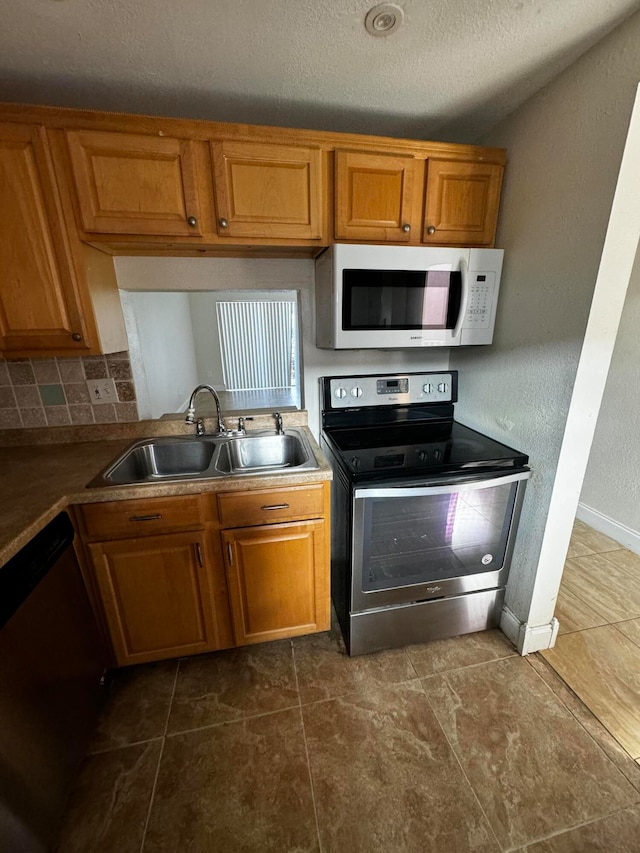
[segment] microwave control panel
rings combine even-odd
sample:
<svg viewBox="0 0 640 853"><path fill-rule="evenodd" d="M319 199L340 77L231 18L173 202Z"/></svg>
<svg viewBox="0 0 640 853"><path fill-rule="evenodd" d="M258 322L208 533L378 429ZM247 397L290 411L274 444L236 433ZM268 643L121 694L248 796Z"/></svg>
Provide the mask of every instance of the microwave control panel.
<svg viewBox="0 0 640 853"><path fill-rule="evenodd" d="M417 403L445 403L454 402L457 398L457 374L453 372L434 372L430 373L375 375L371 376L335 377L329 379L330 409L343 409L368 406L376 406L407 405Z"/></svg>
<svg viewBox="0 0 640 853"><path fill-rule="evenodd" d="M489 272L474 275L475 280L470 283L468 300L464 324L464 328L477 329L486 329L490 327L494 311L495 295L495 273Z"/></svg>

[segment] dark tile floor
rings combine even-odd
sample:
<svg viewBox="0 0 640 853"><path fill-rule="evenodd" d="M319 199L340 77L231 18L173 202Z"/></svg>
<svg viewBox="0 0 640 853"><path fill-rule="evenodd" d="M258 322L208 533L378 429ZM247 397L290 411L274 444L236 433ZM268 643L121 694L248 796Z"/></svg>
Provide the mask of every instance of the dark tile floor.
<svg viewBox="0 0 640 853"><path fill-rule="evenodd" d="M347 657L336 634L322 634L117 672L92 750L79 779L61 836L59 851L233 853L237 851L361 851L454 853L519 850L552 853L605 850L611 853L640 850L640 767L626 754L541 657L520 658L501 633L494 631L356 658Z"/></svg>

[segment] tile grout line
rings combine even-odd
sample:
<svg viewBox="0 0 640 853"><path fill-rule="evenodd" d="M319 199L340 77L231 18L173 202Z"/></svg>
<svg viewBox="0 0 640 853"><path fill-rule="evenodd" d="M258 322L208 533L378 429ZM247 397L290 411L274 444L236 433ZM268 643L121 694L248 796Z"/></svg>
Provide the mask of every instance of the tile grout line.
<svg viewBox="0 0 640 853"><path fill-rule="evenodd" d="M489 830L499 850L504 851L504 850L482 805L470 780L467 775L460 759L443 726L424 686L420 679L420 687L425 697L430 708L455 760L458 765L471 793L477 804ZM455 692L454 689L448 680L446 674L440 675L451 690Z"/></svg>
<svg viewBox="0 0 640 853"><path fill-rule="evenodd" d="M637 617L630 619L620 620L619 622L611 623L610 622L611 626L615 628L619 633L636 646L640 648L640 642L638 642L620 630L621 629L617 626L625 622L632 621L637 621Z"/></svg>
<svg viewBox="0 0 640 853"><path fill-rule="evenodd" d="M589 712L598 723L603 728L622 750L632 760L636 760L619 738L605 723L600 717L582 698L573 687L555 667L552 662L553 657L549 658L542 652L547 651L553 651L553 648L548 650L542 650L538 653L542 659L549 665L555 674L563 683L566 687ZM586 628L579 631L573 632L570 636L577 634L584 634L605 628L612 628L633 645L640 648L640 646L622 632L615 628L617 623L608 623L607 625L597 626L590 628ZM539 673L531 666L544 683L546 684ZM563 703L572 714L571 709ZM632 620L619 620L622 621L634 621Z"/></svg>
<svg viewBox="0 0 640 853"><path fill-rule="evenodd" d="M161 735L147 738L137 741L129 742L122 744L103 748L88 752L86 756L87 758L108 753L122 749L126 749L133 746L142 745L162 740L163 736Z"/></svg>
<svg viewBox="0 0 640 853"><path fill-rule="evenodd" d="M590 826L618 815L637 807L637 803L632 803L610 813L587 820L570 826L547 835L539 836L526 842L523 846L505 849L503 853L525 853L529 848L542 842L557 838L581 828Z"/></svg>
<svg viewBox="0 0 640 853"><path fill-rule="evenodd" d="M322 853L322 843L319 826L318 810L317 805L310 762L304 717L297 670L295 650L295 643L292 641L291 645L295 679L296 681L296 687L298 694L298 704L302 728L304 745L313 806L314 812L319 853Z"/></svg>
<svg viewBox="0 0 640 853"><path fill-rule="evenodd" d="M639 798L634 804L640 803L640 792L626 775L607 754L603 747L589 731L580 719L575 715L571 709L546 681L536 669L531 662L527 660L527 662L533 671L547 689L578 724L591 740L607 761L620 775L637 793ZM609 730L573 689L551 665L544 657L542 659L550 666L554 673L577 700L619 747L630 761L633 762L633 758Z"/></svg>
<svg viewBox="0 0 640 853"><path fill-rule="evenodd" d="M150 798L140 846L140 853L143 851L146 841L146 837L155 795L166 739L169 720L175 695L180 665L180 660L178 660L176 668L171 696L168 706L162 738L159 756Z"/></svg>

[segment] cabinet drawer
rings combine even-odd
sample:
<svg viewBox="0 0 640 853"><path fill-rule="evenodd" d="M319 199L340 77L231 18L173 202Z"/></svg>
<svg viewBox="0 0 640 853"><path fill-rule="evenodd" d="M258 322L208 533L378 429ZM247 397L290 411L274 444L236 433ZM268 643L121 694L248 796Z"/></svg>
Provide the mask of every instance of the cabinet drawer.
<svg viewBox="0 0 640 853"><path fill-rule="evenodd" d="M280 489L254 490L247 492L224 493L217 496L219 516L222 527L229 528L272 523L296 519L319 518L324 516L324 484L315 484L309 486Z"/></svg>
<svg viewBox="0 0 640 853"><path fill-rule="evenodd" d="M203 524L200 507L200 499L198 495L185 496L89 504L79 507L86 536L90 539L115 539L158 534L199 528Z"/></svg>

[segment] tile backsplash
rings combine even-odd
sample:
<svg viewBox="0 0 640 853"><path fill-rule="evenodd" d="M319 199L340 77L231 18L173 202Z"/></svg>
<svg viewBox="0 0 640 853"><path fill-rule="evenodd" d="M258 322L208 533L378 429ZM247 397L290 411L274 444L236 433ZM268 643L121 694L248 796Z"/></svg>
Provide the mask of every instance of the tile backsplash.
<svg viewBox="0 0 640 853"><path fill-rule="evenodd" d="M101 356L39 359L21 359L0 361L0 429L27 428L136 421L138 417L136 397L128 351ZM93 380L106 380L107 390L115 389L115 393L103 395L104 399L96 399L88 385Z"/></svg>

